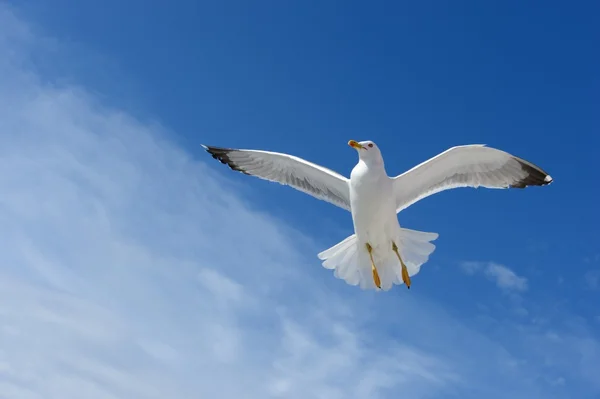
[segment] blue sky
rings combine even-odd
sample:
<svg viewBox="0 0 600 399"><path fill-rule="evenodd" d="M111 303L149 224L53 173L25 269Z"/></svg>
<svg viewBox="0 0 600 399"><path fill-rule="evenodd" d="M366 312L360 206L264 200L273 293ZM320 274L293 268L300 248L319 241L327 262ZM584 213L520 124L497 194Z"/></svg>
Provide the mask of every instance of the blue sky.
<svg viewBox="0 0 600 399"><path fill-rule="evenodd" d="M595 50L597 3L521 2L386 4L345 2L259 2L179 3L42 1L0 3L0 193L0 238L5 244L0 260L0 393L11 398L131 398L197 397L300 398L505 398L593 398L600 394L596 370L600 369L600 240L597 177L599 58ZM439 233L436 250L413 281L411 291L398 287L384 294L350 287L323 268L315 255L351 234L349 213L285 187L235 174L203 153L199 143L289 152L349 175L357 156L345 143L350 139L375 141L382 149L389 175L396 175L455 144L484 143L528 159L548 171L555 180L552 186L522 190L453 190L427 198L398 215L403 227Z"/></svg>

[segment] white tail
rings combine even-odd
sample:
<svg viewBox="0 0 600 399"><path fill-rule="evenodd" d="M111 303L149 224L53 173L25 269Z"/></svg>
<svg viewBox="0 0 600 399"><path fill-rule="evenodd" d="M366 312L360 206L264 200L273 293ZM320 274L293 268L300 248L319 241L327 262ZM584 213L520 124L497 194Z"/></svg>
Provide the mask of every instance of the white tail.
<svg viewBox="0 0 600 399"><path fill-rule="evenodd" d="M370 261L365 251L358 252L357 235L353 234L330 248L318 254L319 259L323 260L322 264L324 268L334 270L334 277L342 279L351 285L360 285L362 289L376 288L372 278ZM403 260L407 267L410 276L417 274L422 264L427 262L431 253L435 250L435 245L430 242L438 238L438 234L401 228L399 236L396 241ZM386 254L377 254L376 265L381 281L381 290L389 290L393 284L402 285L401 268L397 258L390 248Z"/></svg>

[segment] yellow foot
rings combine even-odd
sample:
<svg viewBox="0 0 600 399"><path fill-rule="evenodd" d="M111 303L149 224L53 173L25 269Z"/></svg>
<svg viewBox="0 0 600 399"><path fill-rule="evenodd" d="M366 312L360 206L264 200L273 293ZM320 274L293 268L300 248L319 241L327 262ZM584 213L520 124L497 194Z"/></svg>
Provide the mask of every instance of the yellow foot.
<svg viewBox="0 0 600 399"><path fill-rule="evenodd" d="M372 272L373 280L376 286L380 289L381 289L381 282L376 268L374 262L372 254L372 246L368 243L367 242L366 247L370 257L372 268Z"/></svg>
<svg viewBox="0 0 600 399"><path fill-rule="evenodd" d="M402 265L402 277L403 281L406 285L409 290L411 285L411 280L406 266L404 265Z"/></svg>
<svg viewBox="0 0 600 399"><path fill-rule="evenodd" d="M372 274L375 285L380 289L381 289L381 283L380 278L378 274L377 270L373 264L372 266Z"/></svg>
<svg viewBox="0 0 600 399"><path fill-rule="evenodd" d="M402 270L401 274L403 282L404 282L408 289L410 289L411 284L411 280L406 266L403 261L398 251L398 249L397 245L393 242L392 243L392 248L393 250L396 254L401 264Z"/></svg>

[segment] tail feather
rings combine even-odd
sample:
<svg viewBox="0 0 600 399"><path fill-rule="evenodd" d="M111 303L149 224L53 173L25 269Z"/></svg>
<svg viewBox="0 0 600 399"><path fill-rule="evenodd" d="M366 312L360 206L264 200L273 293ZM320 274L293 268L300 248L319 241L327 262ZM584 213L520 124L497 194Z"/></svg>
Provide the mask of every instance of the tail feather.
<svg viewBox="0 0 600 399"><path fill-rule="evenodd" d="M429 257L434 251L436 247L434 244L430 242L436 240L439 235L435 233L424 232L401 228L400 244L399 244L402 257L409 270L409 275L413 275L410 265L416 275L420 266L428 261Z"/></svg>
<svg viewBox="0 0 600 399"><path fill-rule="evenodd" d="M330 248L318 254L319 259L323 260L322 264L324 268L334 270L334 276L343 280L352 285L360 285L362 289L372 289L376 288L372 278L370 261L368 256L362 256L358 249L357 236L353 234ZM396 241L403 260L407 267L410 276L417 274L422 264L426 263L436 247L430 242L438 238L439 234L402 228ZM403 284L400 272L401 268L394 253L390 251L385 254L377 254L376 259L376 265L381 281L381 290L388 290L395 284Z"/></svg>
<svg viewBox="0 0 600 399"><path fill-rule="evenodd" d="M334 276L344 280L351 285L357 285L360 281L360 276L358 268L358 260L357 253L356 236L353 234L334 246L318 254L318 257L324 261L322 264L325 268L334 270Z"/></svg>
<svg viewBox="0 0 600 399"><path fill-rule="evenodd" d="M349 246L355 245L356 234L353 234L337 244L322 252L318 254L319 259L324 260L332 257L339 251L343 251L347 250Z"/></svg>

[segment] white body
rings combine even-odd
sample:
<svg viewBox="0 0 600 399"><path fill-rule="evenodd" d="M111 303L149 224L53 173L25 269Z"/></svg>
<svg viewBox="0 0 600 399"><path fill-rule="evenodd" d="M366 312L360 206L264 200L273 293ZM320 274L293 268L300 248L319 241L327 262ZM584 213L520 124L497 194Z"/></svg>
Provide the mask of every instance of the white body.
<svg viewBox="0 0 600 399"><path fill-rule="evenodd" d="M384 284L390 287L394 281L402 281L400 275L401 265L392 249L392 243L396 242L401 254L402 246L400 240L400 226L396 215L392 181L387 175L382 164L369 165L361 160L351 172L350 181L350 195L351 211L359 254L358 261L362 280L372 278L369 254L366 248L368 243L372 248L372 255L382 281L382 289ZM392 270L385 270L385 265L394 259L397 267L397 274Z"/></svg>
<svg viewBox="0 0 600 399"><path fill-rule="evenodd" d="M386 247L391 247L391 242L387 241L392 237L397 236L400 228L396 215L392 181L385 172L383 165L368 165L362 160L352 170L350 178L350 195L351 211L355 232L360 245L368 242L375 249Z"/></svg>
<svg viewBox="0 0 600 399"><path fill-rule="evenodd" d="M403 284L401 273L401 264L392 248L394 242L407 267L409 276L414 276L436 247L429 242L438 238L437 233L426 233L401 228L397 218L394 181L387 175L382 157L378 156L378 149L374 148L369 156L362 157L352 171L349 180L349 193L350 207L355 233L337 245L319 254L325 268L335 269L335 276L344 279L348 284L359 285L364 289L377 289L372 274L371 262L367 248L367 242L372 248L372 256L381 281L381 289L387 291L395 284Z"/></svg>

